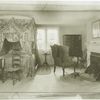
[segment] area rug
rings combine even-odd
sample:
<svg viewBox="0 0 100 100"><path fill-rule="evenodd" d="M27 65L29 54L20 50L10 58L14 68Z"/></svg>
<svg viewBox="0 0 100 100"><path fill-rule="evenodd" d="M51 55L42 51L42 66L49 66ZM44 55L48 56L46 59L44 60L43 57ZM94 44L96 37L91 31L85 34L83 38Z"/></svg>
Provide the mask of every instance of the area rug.
<svg viewBox="0 0 100 100"><path fill-rule="evenodd" d="M93 75L91 75L84 73L79 73L79 76L75 77L74 76L73 74L69 74L64 76L65 77L61 76L60 78L61 80L66 81L66 80L70 82L81 81L85 81L96 82L96 78L93 77Z"/></svg>

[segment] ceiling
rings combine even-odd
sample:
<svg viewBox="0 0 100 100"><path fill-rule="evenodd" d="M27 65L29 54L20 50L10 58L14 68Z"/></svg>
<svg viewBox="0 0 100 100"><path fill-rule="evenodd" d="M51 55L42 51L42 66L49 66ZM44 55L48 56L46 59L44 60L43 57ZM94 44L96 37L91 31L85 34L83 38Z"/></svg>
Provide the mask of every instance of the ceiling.
<svg viewBox="0 0 100 100"><path fill-rule="evenodd" d="M34 17L37 24L50 25L66 25L70 26L75 25L85 25L89 20L97 17L100 16L100 3L99 1L95 1L87 0L89 1L77 0L78 1L72 0L54 0L56 1L48 0L8 0L0 0L0 15L11 14L18 14L23 15L30 16Z"/></svg>

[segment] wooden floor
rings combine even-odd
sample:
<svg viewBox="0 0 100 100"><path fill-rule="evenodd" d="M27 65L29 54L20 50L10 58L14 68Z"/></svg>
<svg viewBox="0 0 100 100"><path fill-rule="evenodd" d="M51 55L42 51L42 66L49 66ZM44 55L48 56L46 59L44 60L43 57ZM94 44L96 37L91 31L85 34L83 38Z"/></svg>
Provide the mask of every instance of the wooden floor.
<svg viewBox="0 0 100 100"><path fill-rule="evenodd" d="M66 69L66 75L64 78L62 75L62 70L61 68L57 68L55 75L53 72L53 68L51 66L51 71L47 71L50 73L41 74L37 72L35 76L31 78L31 77L26 78L22 80L21 81L16 83L13 87L12 82L10 79L3 83L0 80L0 97L1 99L6 97L7 98L34 98L32 97L41 98L47 98L52 96L54 97L58 96L56 97L76 98L80 98L78 99L85 98L99 98L100 96L100 82L95 82L91 80L83 79L80 77L75 78L70 75L73 71L72 69ZM83 70L79 70L81 69L77 70L82 73L83 73Z"/></svg>

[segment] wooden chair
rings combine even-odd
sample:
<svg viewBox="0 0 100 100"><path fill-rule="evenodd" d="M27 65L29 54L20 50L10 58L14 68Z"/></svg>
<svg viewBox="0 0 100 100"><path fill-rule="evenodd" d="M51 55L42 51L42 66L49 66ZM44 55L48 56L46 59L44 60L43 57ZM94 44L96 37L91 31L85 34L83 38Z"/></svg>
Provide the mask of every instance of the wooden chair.
<svg viewBox="0 0 100 100"><path fill-rule="evenodd" d="M19 80L19 82L21 78L20 77L20 73L22 72L21 63L21 58L20 51L18 50L12 50L12 66L7 68L5 68L6 75L7 75L9 72L13 81L13 85L14 85L16 80ZM8 76L6 76L6 77L7 77Z"/></svg>
<svg viewBox="0 0 100 100"><path fill-rule="evenodd" d="M57 45L53 45L52 47L51 45L52 54L54 61L54 74L56 70L56 66L58 66L62 67L63 73L63 77L65 74L65 68L72 66L73 64L72 58L69 56L69 48L66 46Z"/></svg>

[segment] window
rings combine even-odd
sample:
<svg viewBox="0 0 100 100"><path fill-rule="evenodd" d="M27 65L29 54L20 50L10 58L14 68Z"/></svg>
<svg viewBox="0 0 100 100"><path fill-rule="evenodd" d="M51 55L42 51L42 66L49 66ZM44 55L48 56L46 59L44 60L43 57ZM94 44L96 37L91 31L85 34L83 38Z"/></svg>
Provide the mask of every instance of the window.
<svg viewBox="0 0 100 100"><path fill-rule="evenodd" d="M58 28L38 28L37 31L37 42L38 48L44 51L45 50L49 50L50 49L50 45L57 44L59 44L59 32Z"/></svg>
<svg viewBox="0 0 100 100"><path fill-rule="evenodd" d="M43 29L38 29L37 32L37 44L38 48L43 50L45 47L46 49L45 44L45 30Z"/></svg>
<svg viewBox="0 0 100 100"><path fill-rule="evenodd" d="M98 38L99 37L100 39L100 20L93 22L93 36L94 38Z"/></svg>

